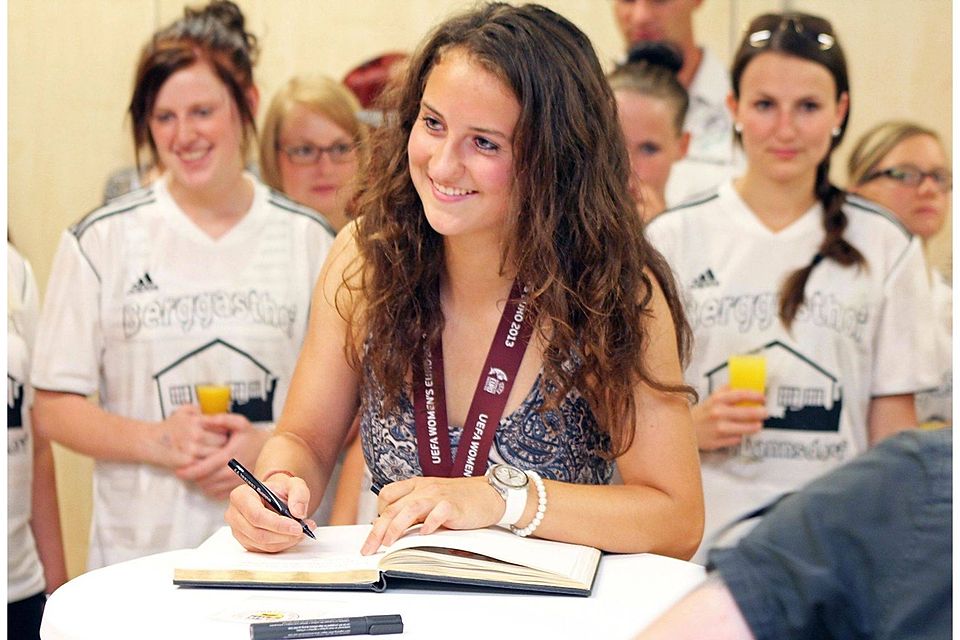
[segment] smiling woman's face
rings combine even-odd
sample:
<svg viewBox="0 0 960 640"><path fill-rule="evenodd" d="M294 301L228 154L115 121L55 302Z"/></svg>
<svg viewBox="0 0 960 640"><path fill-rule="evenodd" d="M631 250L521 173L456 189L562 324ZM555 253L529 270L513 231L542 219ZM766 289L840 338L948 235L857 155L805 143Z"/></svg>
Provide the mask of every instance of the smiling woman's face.
<svg viewBox="0 0 960 640"><path fill-rule="evenodd" d="M165 82L158 93L149 118L150 131L160 162L170 176L172 186L189 191L201 191L231 183L241 175L243 168L242 144L243 128L239 111L227 87L206 63L199 62L173 73Z"/></svg>
<svg viewBox="0 0 960 640"><path fill-rule="evenodd" d="M429 74L422 97L420 113L409 137L408 156L412 181L421 199L428 222L435 231L445 236L460 236L492 233L498 239L511 206L514 178L512 137L521 112L518 100L502 81L463 52L455 49L445 53Z"/></svg>

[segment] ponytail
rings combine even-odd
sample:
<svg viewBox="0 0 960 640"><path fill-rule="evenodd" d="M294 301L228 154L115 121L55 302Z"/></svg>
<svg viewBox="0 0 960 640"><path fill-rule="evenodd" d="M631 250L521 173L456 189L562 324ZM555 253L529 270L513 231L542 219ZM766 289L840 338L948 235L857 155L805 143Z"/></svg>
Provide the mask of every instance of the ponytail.
<svg viewBox="0 0 960 640"><path fill-rule="evenodd" d="M823 241L808 265L795 271L786 278L780 293L780 303L779 314L782 322L789 329L799 310L805 301L805 287L812 270L825 258L833 260L843 266L865 266L866 262L862 254L842 236L849 222L842 208L846 198L846 192L835 187L829 180L830 155L817 167L815 193L823 208L822 222L825 232Z"/></svg>

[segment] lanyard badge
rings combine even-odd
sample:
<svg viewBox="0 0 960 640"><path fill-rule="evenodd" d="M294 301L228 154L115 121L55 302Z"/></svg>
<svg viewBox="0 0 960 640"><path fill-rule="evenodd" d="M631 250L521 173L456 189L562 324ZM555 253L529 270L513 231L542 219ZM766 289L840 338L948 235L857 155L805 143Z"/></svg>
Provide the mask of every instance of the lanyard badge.
<svg viewBox="0 0 960 640"><path fill-rule="evenodd" d="M423 361L415 362L413 375L415 420L418 454L424 476L445 477L469 477L485 473L490 448L521 362L532 334L533 325L528 316L522 290L518 283L514 282L476 387L463 430L455 459L452 458L446 410L442 345L439 340L434 344L424 344Z"/></svg>

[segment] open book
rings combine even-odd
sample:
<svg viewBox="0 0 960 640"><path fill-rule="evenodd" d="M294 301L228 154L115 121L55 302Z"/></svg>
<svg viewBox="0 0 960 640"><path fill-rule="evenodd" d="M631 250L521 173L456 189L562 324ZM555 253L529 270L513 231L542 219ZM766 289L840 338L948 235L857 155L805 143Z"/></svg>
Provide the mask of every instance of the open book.
<svg viewBox="0 0 960 640"><path fill-rule="evenodd" d="M370 556L362 556L359 551L370 530L370 525L320 527L314 531L317 540L303 539L297 546L277 554L247 552L232 536L229 528L224 527L193 551L174 571L174 584L187 587L238 587L292 589L360 589L385 590L390 577L586 596L590 594L599 564L600 550L587 546L519 537L503 529L494 528L460 531L442 529L430 535L420 535L416 526L395 543Z"/></svg>

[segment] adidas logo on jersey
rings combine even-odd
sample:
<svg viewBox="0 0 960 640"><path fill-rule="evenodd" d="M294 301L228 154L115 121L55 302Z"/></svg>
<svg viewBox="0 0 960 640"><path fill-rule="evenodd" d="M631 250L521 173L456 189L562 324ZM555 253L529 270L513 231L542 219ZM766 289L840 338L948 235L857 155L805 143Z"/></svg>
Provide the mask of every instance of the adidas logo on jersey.
<svg viewBox="0 0 960 640"><path fill-rule="evenodd" d="M158 290L158 286L153 282L148 272L145 272L132 286L128 292L128 294L140 293L154 290Z"/></svg>
<svg viewBox="0 0 960 640"><path fill-rule="evenodd" d="M691 288L695 289L719 286L719 283L714 274L711 268L708 268L693 280L690 286Z"/></svg>

